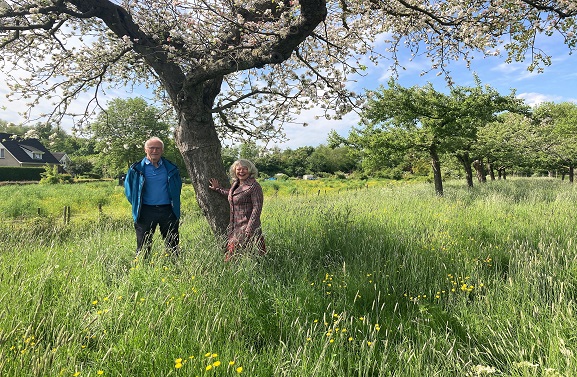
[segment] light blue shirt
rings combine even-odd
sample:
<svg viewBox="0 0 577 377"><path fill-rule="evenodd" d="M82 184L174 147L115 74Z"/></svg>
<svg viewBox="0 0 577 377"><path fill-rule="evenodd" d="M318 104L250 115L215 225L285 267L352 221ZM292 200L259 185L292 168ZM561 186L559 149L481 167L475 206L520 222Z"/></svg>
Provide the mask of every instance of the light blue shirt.
<svg viewBox="0 0 577 377"><path fill-rule="evenodd" d="M171 201L168 189L168 173L161 159L156 168L151 161L145 158L145 168L144 166L145 183L142 195L142 203L146 205L164 205L171 204Z"/></svg>

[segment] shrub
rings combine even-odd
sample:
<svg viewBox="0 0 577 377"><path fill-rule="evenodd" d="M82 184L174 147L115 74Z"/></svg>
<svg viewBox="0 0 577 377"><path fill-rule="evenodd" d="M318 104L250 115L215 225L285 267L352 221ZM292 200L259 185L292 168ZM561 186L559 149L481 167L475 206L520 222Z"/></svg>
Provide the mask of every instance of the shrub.
<svg viewBox="0 0 577 377"><path fill-rule="evenodd" d="M55 165L51 167L47 165L44 172L40 174L41 176L40 184L50 184L67 183L71 183L73 180L70 174L61 174L58 170L58 166Z"/></svg>
<svg viewBox="0 0 577 377"><path fill-rule="evenodd" d="M334 176L338 179L346 179L347 177L345 173L340 171L338 171L334 173Z"/></svg>

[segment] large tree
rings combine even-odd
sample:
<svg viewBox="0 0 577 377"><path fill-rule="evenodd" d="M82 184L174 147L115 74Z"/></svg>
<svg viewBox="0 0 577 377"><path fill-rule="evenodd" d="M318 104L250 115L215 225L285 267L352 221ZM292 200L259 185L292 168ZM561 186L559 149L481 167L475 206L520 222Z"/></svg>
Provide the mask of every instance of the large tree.
<svg viewBox="0 0 577 377"><path fill-rule="evenodd" d="M240 132L253 138L283 137L278 127L299 111L323 103L326 109L336 109L328 116L339 116L356 104L346 88L346 76L363 68L361 62L370 50L373 35L390 35L389 51L395 63L398 47L407 45L415 51L423 47L432 60L432 69L444 71L448 60L459 58L469 59L468 51L496 54L503 35L511 37L503 46L511 60L524 60L526 51L535 52L530 58L530 69L540 63L549 64L550 57L533 46L536 34L560 31L569 47L575 46L575 16L577 9L573 0L553 1L532 0L463 2L459 0L434 1L328 0L176 0L168 2L153 0L0 0L0 45L2 70L11 76L9 84L12 91L25 93L32 107L41 99L51 98L55 105L50 117L69 115L70 102L93 87L94 99L87 104L86 115L90 115L99 93L111 83L120 86L137 83L152 84L175 111L179 123L175 135L197 195L197 200L215 231L223 231L228 221L228 204L206 187L211 175L225 182L219 135ZM19 70L28 71L29 76L19 76Z"/></svg>

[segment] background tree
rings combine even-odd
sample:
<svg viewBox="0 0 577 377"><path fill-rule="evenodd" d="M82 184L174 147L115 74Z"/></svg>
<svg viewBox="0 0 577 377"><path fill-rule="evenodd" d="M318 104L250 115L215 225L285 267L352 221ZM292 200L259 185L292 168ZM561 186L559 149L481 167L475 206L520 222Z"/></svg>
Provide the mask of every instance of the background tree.
<svg viewBox="0 0 577 377"><path fill-rule="evenodd" d="M161 138L165 144L165 153L170 153L170 144L169 140L171 135L170 125L162 120L160 110L147 104L144 98L138 98L122 99L118 98L109 102L107 109L99 114L94 122L90 123L86 129L96 142L96 148L99 153L99 160L108 176L115 176L122 172L125 172L130 164L142 158L144 154L143 150L145 141L154 135Z"/></svg>
<svg viewBox="0 0 577 377"><path fill-rule="evenodd" d="M17 125L4 120L0 120L0 132L14 134L21 135L21 136L30 128L21 125Z"/></svg>
<svg viewBox="0 0 577 377"><path fill-rule="evenodd" d="M77 177L84 176L95 177L95 176L99 177L103 176L101 171L96 172L95 169L94 161L98 161L96 157L92 158L89 156L78 156L71 159L72 161L69 167L69 172L72 176Z"/></svg>
<svg viewBox="0 0 577 377"><path fill-rule="evenodd" d="M534 128L530 117L524 114L507 112L500 115L493 121L481 126L478 131L474 154L480 156L484 156L488 163L488 168L491 179L495 179L495 175L494 170L497 170L499 179L506 179L507 171L535 169L538 158L536 147L536 139L532 136L534 133Z"/></svg>
<svg viewBox="0 0 577 377"><path fill-rule="evenodd" d="M261 152L260 153L260 149L254 141L249 141L241 144L239 148L239 158L246 159L250 160L254 162L259 156Z"/></svg>
<svg viewBox="0 0 577 377"><path fill-rule="evenodd" d="M472 188L471 152L472 146L476 142L477 128L493 119L499 111L523 109L521 101L516 99L513 93L506 97L501 96L497 91L489 87L482 87L478 81L475 87L452 86L449 95L438 92L429 84L422 87L416 86L409 88L402 87L391 79L388 88L381 87L378 91L370 92L367 107L363 114L365 119L374 124L386 124L388 128L398 128L406 131L405 136L411 139L404 143L417 154L427 152L430 158L434 178L435 190L438 195L443 195L443 189L441 171L441 154L448 153L454 154L462 164L466 172L467 184Z"/></svg>
<svg viewBox="0 0 577 377"><path fill-rule="evenodd" d="M37 123L24 133L24 137L30 137L38 139L42 144L52 152L69 152L69 140L70 136L61 128L49 122L47 123Z"/></svg>
<svg viewBox="0 0 577 377"><path fill-rule="evenodd" d="M548 158L550 170L560 166L568 172L570 182L574 183L574 170L577 163L577 104L566 102L557 104L550 102L546 102L541 104L534 109L533 116L539 133L546 142L541 144L542 150Z"/></svg>
<svg viewBox="0 0 577 377"><path fill-rule="evenodd" d="M325 145L318 145L307 159L307 164L308 168L311 172L316 174L324 172L325 173L333 174L337 172L348 173L355 167L356 162L349 153L349 149L346 147L331 148Z"/></svg>
<svg viewBox="0 0 577 377"><path fill-rule="evenodd" d="M280 148L274 147L266 153L256 159L255 162L259 170L259 174L263 176L267 176L271 177L278 173L282 173L286 174L286 170L283 164L282 159L282 155L283 153Z"/></svg>
<svg viewBox="0 0 577 377"><path fill-rule="evenodd" d="M314 152L314 147L308 146L304 147L300 147L294 150L290 149L290 148L284 151L282 161L285 168L286 169L284 173L289 176L296 177L301 176L308 173L311 173L307 164L308 157Z"/></svg>
<svg viewBox="0 0 577 377"><path fill-rule="evenodd" d="M241 131L246 137L268 139L283 136L277 127L304 109L325 103L326 117L339 117L357 104L354 94L346 90L347 75L361 71L375 35L391 35L387 41L393 64L399 64L396 53L400 45L419 50L425 41L427 54L432 60L431 69L444 71L448 59L461 58L470 61L468 51L497 54L496 47L502 45L511 60L524 61L526 51L531 51L530 68L549 63L551 58L533 46L536 30L549 34L559 30L568 46L575 46L577 39L574 2L570 0L547 1L485 2L463 5L463 1L426 2L421 5L400 1L362 0L353 2L316 0L281 1L257 0L244 2L185 0L169 3L147 0L0 0L0 48L11 91L25 93L32 107L42 98L55 100L55 109L48 117L70 116L69 105L80 94L94 87L94 100L89 102L83 116L92 114L99 92L109 86L144 83L153 85L176 112L178 123L175 140L183 157L195 188L197 200L214 231L224 231L228 220L228 204L205 186L207 179L219 171L217 179L226 180L223 170L219 136ZM22 79L12 67L28 70L29 75ZM503 44L501 38L505 34L510 42Z"/></svg>
<svg viewBox="0 0 577 377"><path fill-rule="evenodd" d="M411 132L401 128L391 127L385 122L380 124L375 124L371 123L359 128L353 128L348 137L347 141L353 148L357 150L361 160L361 166L364 172L370 175L379 175L391 178L397 179L401 177L403 171L414 173L415 164L419 159L428 156L422 154L418 149L413 148Z"/></svg>

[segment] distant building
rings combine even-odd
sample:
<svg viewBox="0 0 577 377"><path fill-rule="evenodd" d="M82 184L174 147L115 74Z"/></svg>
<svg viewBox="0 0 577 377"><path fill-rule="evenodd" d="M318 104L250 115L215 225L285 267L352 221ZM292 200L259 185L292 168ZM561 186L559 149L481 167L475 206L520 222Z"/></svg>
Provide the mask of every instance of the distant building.
<svg viewBox="0 0 577 377"><path fill-rule="evenodd" d="M39 140L32 138L23 138L17 135L4 133L0 133L0 166L23 167L35 167L49 165L53 165L62 166L61 162L41 144Z"/></svg>
<svg viewBox="0 0 577 377"><path fill-rule="evenodd" d="M72 162L68 155L64 152L53 152L52 155L60 162L62 170L63 170L68 173Z"/></svg>

